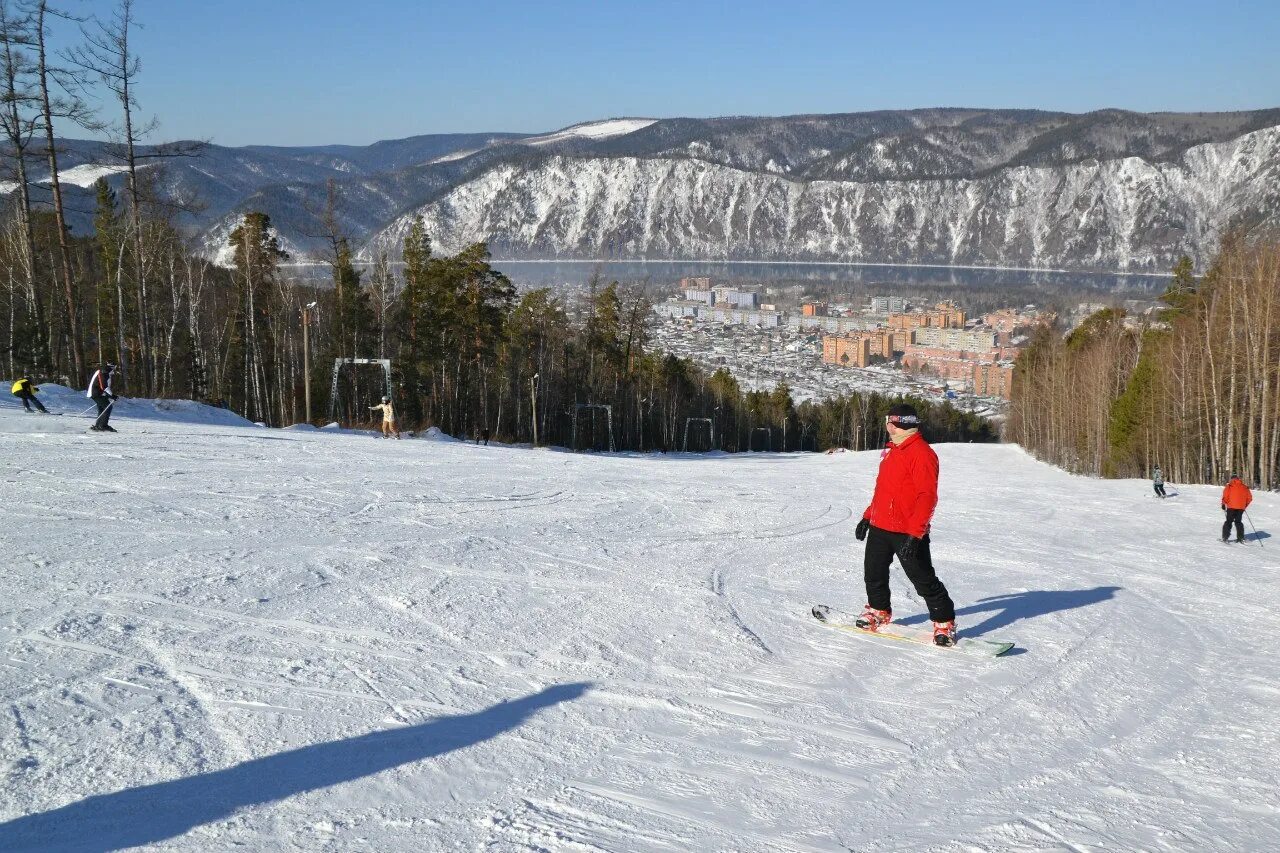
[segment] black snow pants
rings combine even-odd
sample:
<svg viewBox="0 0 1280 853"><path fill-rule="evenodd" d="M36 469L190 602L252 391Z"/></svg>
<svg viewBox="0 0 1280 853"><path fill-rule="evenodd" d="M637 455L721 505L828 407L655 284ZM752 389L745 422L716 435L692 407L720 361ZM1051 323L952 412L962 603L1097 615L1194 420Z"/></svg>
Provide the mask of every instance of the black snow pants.
<svg viewBox="0 0 1280 853"><path fill-rule="evenodd" d="M96 405L98 410L98 416L93 427L100 430L107 427L110 416L111 401L109 397L105 396L93 396L92 399Z"/></svg>
<svg viewBox="0 0 1280 853"><path fill-rule="evenodd" d="M899 548L908 537L906 534L891 532L872 526L869 531L864 554L864 576L869 606L879 610L891 610L889 579L891 564ZM955 620L954 605L944 585L937 577L931 559L927 534L920 542L913 559L900 559L908 578L927 606L932 620L942 622Z"/></svg>
<svg viewBox="0 0 1280 853"><path fill-rule="evenodd" d="M1166 497L1166 495L1163 483L1153 483L1154 490L1156 495L1160 497Z"/></svg>
<svg viewBox="0 0 1280 853"><path fill-rule="evenodd" d="M1243 541L1244 536L1243 519L1244 509L1229 509L1226 510L1226 518L1222 530L1222 537L1223 541L1228 541L1230 530L1234 523L1237 543Z"/></svg>
<svg viewBox="0 0 1280 853"><path fill-rule="evenodd" d="M41 412L47 413L47 410L35 396L29 391L23 390L16 393L21 400L26 411L32 411L32 403Z"/></svg>

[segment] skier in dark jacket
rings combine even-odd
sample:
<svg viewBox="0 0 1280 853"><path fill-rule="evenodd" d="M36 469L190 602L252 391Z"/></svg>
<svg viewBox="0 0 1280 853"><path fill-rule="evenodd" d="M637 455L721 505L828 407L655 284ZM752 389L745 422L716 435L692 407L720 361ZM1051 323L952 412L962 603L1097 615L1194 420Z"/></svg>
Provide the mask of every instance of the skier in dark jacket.
<svg viewBox="0 0 1280 853"><path fill-rule="evenodd" d="M29 378L23 377L12 384L11 392L22 401L24 408L27 412L33 411L32 404L38 412L48 414L47 410L35 396L39 389L32 384Z"/></svg>
<svg viewBox="0 0 1280 853"><path fill-rule="evenodd" d="M115 432L114 428L109 426L110 411L117 397L112 388L112 379L115 366L108 363L95 372L91 378L85 394L97 405L98 416L90 430L97 431Z"/></svg>
<svg viewBox="0 0 1280 853"><path fill-rule="evenodd" d="M939 465L937 456L919 433L920 418L912 406L901 404L891 408L885 420L890 442L882 455L872 500L854 532L858 540L866 539L864 573L868 602L855 623L859 627L873 631L892 620L889 575L893 557L897 555L909 579L929 609L936 645L950 646L956 642L955 607L946 589L936 575L930 556L929 526L936 506Z"/></svg>

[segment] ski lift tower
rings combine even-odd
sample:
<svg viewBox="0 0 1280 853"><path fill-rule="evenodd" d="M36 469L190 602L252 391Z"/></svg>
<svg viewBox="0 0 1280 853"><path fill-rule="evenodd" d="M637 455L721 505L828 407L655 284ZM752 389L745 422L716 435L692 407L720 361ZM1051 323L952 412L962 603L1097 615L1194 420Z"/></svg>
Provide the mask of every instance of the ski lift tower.
<svg viewBox="0 0 1280 853"><path fill-rule="evenodd" d="M691 423L704 423L708 426L709 434L708 451L715 450L715 441L714 422L712 418L706 417L687 417L684 431L682 452L688 452L688 447L689 431Z"/></svg>
<svg viewBox="0 0 1280 853"><path fill-rule="evenodd" d="M392 389L391 374L391 363L389 359L339 358L335 360L332 377L329 405L329 421L336 420L339 379L341 372L344 367L356 368L367 365L379 365L382 369L384 380L385 396L390 397Z"/></svg>
<svg viewBox="0 0 1280 853"><path fill-rule="evenodd" d="M606 416L608 440L608 451L613 453L615 448L612 424L612 406L608 404L586 403L576 403L574 407L572 426L572 444L574 452L578 450L577 440L579 415L584 409L590 411L592 423L592 437L594 446L595 428L595 415L597 411L603 411Z"/></svg>

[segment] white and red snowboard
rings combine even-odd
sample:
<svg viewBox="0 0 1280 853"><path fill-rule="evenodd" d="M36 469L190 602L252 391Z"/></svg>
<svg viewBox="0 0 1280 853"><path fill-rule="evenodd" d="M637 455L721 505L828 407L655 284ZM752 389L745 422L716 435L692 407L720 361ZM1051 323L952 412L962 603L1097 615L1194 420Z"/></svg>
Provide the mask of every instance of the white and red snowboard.
<svg viewBox="0 0 1280 853"><path fill-rule="evenodd" d="M966 638L961 634L953 646L939 646L935 644L931 629L889 623L873 631L861 628L854 624L854 616L831 609L826 605L818 604L811 609L811 614L821 623L832 628L869 637L924 645L942 651L981 657L993 657L1006 653L1014 647L1014 642L988 640L980 638Z"/></svg>

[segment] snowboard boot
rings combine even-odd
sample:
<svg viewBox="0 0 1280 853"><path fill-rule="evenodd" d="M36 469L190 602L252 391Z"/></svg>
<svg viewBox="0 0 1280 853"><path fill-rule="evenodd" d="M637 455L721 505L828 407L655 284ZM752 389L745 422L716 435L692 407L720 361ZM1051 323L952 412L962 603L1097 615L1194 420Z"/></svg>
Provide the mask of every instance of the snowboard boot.
<svg viewBox="0 0 1280 853"><path fill-rule="evenodd" d="M870 604L866 604L862 613L855 619L855 626L861 629L874 632L884 625L890 623L892 619L892 610L879 610L872 608Z"/></svg>
<svg viewBox="0 0 1280 853"><path fill-rule="evenodd" d="M955 621L942 622L934 621L933 623L934 644L940 646L953 646L957 643Z"/></svg>

